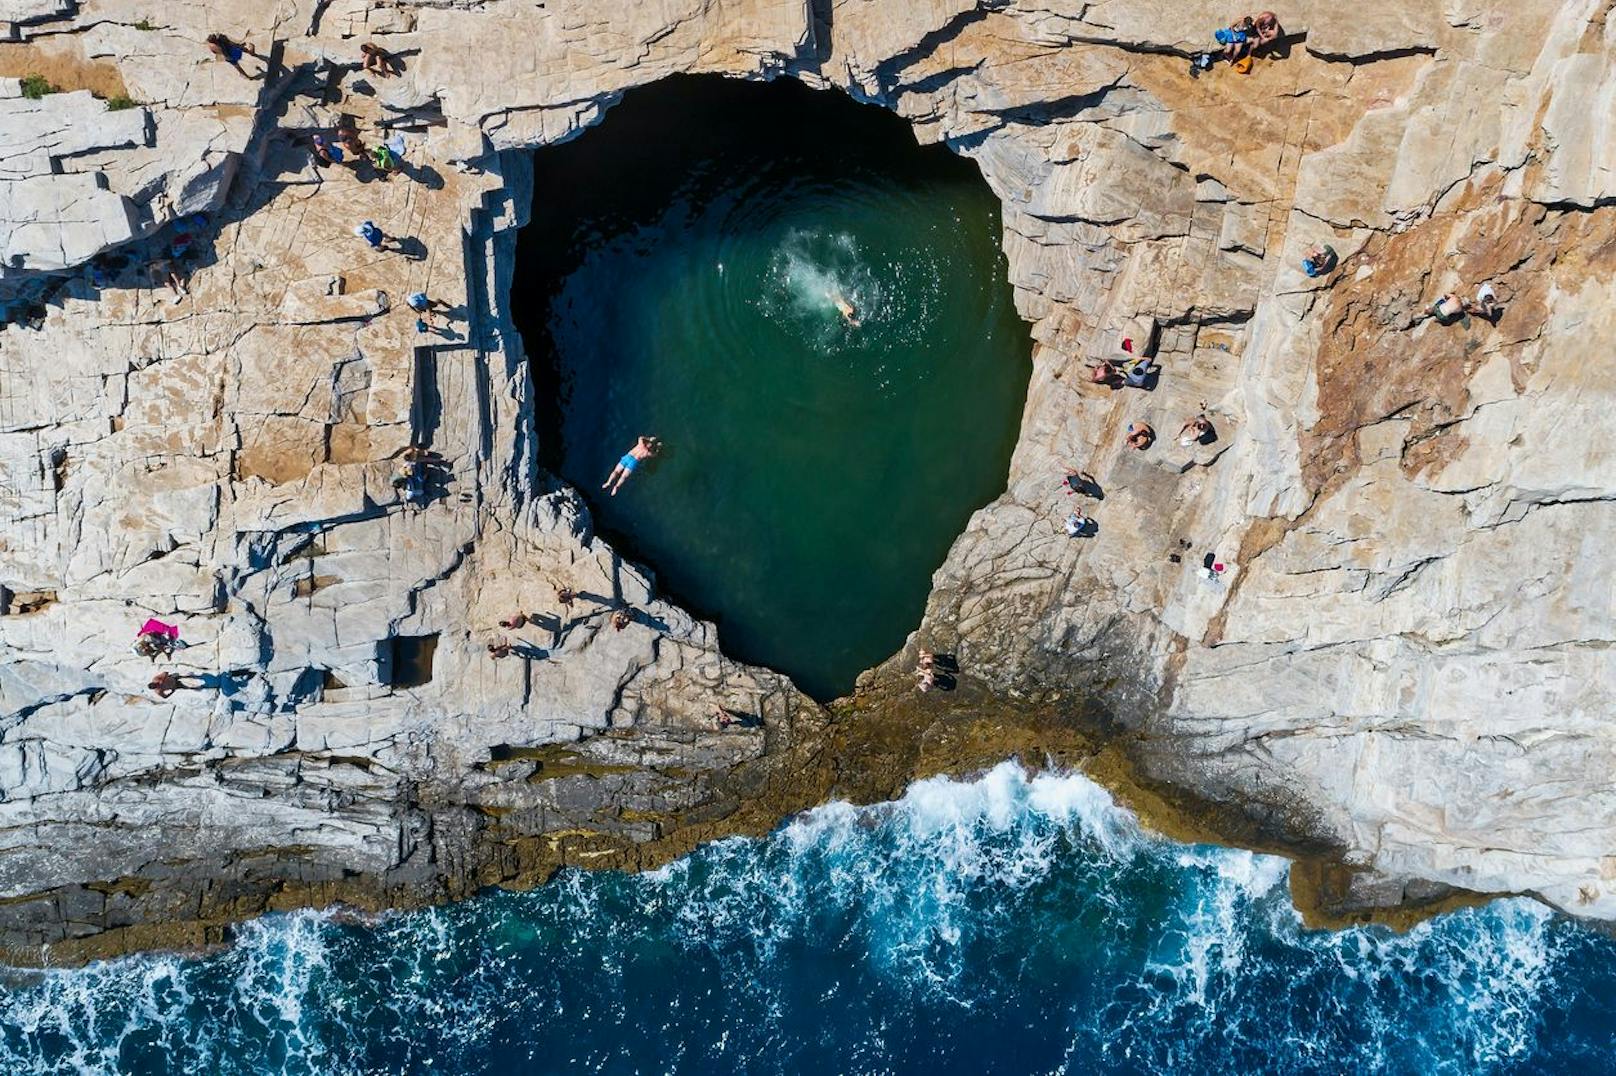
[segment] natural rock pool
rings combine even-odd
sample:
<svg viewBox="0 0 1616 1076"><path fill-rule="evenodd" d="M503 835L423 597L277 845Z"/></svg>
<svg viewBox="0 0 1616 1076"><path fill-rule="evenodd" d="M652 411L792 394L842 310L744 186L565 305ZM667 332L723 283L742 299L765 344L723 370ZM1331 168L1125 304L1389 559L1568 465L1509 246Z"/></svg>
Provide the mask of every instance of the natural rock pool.
<svg viewBox="0 0 1616 1076"><path fill-rule="evenodd" d="M1028 333L1015 314L999 243L999 206L972 163L939 146L918 147L905 121L881 109L787 80L766 84L684 77L628 93L596 130L537 154L533 222L521 235L512 307L536 367L542 461L585 493L600 529L627 555L650 566L669 595L719 625L721 645L735 657L780 669L821 700L846 693L859 672L888 657L918 623L931 577L972 512L1002 492L1030 372ZM666 451L611 498L598 487L640 433L662 437ZM855 327L837 309L838 295L857 309Z"/></svg>

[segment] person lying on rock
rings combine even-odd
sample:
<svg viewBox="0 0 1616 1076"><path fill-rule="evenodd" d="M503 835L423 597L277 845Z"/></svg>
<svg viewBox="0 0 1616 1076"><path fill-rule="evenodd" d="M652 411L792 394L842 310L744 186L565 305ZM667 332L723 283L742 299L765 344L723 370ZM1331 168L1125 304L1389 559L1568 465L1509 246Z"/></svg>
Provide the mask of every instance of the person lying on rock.
<svg viewBox="0 0 1616 1076"><path fill-rule="evenodd" d="M1113 389L1120 389L1124 383L1124 376L1118 364L1111 360L1103 360L1098 362L1088 364L1089 381L1094 384L1101 384Z"/></svg>
<svg viewBox="0 0 1616 1076"><path fill-rule="evenodd" d="M1213 433L1213 426L1203 412L1190 420L1181 427L1179 439L1180 445L1187 447L1206 442Z"/></svg>
<svg viewBox="0 0 1616 1076"><path fill-rule="evenodd" d="M609 495L614 496L622 486L633 474L642 461L656 457L661 452L661 442L658 437L641 435L634 446L622 456L601 488L609 490Z"/></svg>

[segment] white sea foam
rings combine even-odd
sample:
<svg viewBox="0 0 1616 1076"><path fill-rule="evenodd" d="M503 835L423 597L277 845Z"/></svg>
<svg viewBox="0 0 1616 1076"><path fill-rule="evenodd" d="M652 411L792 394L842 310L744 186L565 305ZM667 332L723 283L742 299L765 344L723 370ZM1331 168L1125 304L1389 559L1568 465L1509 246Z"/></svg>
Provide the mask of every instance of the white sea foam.
<svg viewBox="0 0 1616 1076"><path fill-rule="evenodd" d="M905 1005L943 1005L974 1013L1005 998L983 988L984 960L1009 965L1029 941L1058 966L1088 965L1106 993L1071 1009L1069 1068L1108 1063L1131 1070L1182 1070L1253 1048L1287 1070L1469 1072L1529 1058L1541 1045L1538 1012L1562 962L1562 941L1546 908L1522 899L1446 916L1399 936L1380 930L1306 932L1285 896L1285 861L1238 850L1182 846L1148 834L1104 790L1078 773L1038 773L1008 762L973 780L918 781L895 803L866 807L835 803L800 815L767 840L726 840L656 872L626 878L569 872L536 893L381 918L358 932L311 912L244 925L231 951L201 962L156 955L43 974L37 984L0 995L0 1072L117 1072L126 1043L220 1074L258 1070L271 1057L280 1072L358 1071L382 1008L420 1067L446 1048L468 1060L509 1029L513 1005L535 1028L587 1017L606 1034L650 1018L625 1006L612 989L669 944L701 955L759 998L765 1024L789 1036L809 1014L774 978L806 946L876 970ZM699 1018L720 1029L720 1051L758 1048L744 1030L733 1046L712 986L691 982L669 998L671 1021ZM594 984L583 999L535 995L530 984L536 946ZM863 1031L869 1067L880 1067L880 1043L906 1025L894 1010ZM830 1006L854 981L831 977L819 1002ZM606 1044L590 1063L604 1071L620 1056ZM1071 932L1069 919L1100 926Z"/></svg>

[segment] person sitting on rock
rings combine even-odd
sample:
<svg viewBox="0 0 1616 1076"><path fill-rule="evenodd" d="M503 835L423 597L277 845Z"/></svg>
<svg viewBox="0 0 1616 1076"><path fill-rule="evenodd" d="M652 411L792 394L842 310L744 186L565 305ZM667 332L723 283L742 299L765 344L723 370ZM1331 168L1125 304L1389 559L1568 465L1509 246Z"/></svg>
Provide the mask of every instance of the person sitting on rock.
<svg viewBox="0 0 1616 1076"><path fill-rule="evenodd" d="M1148 388L1151 380L1159 371L1159 367L1154 364L1149 358L1139 357L1131 361L1127 366L1123 379L1127 386L1139 388Z"/></svg>
<svg viewBox="0 0 1616 1076"><path fill-rule="evenodd" d="M1066 533L1070 538L1076 538L1084 536L1090 526L1090 519L1079 510L1073 510L1066 518L1063 525Z"/></svg>
<svg viewBox="0 0 1616 1076"><path fill-rule="evenodd" d="M178 626L167 624L155 618L148 618L138 630L133 649L136 653L155 661L158 656L169 656L181 645L179 641L180 630Z"/></svg>
<svg viewBox="0 0 1616 1076"><path fill-rule="evenodd" d="M350 121L344 120L335 128L335 136L345 150L357 160L365 156L368 151L366 146L360 138L357 127Z"/></svg>
<svg viewBox="0 0 1616 1076"><path fill-rule="evenodd" d="M1484 282L1478 288L1475 301L1465 300L1462 304L1464 312L1484 319L1491 323L1495 322L1502 311L1502 307L1498 300L1496 292L1490 282Z"/></svg>
<svg viewBox="0 0 1616 1076"><path fill-rule="evenodd" d="M392 485L396 491L400 491L406 503L419 506L425 503L427 496L427 462L420 458L412 458L406 454L396 467L392 480Z"/></svg>
<svg viewBox="0 0 1616 1076"><path fill-rule="evenodd" d="M502 637L487 643L487 651L490 657L496 659L504 659L512 654L512 644L506 639Z"/></svg>
<svg viewBox="0 0 1616 1076"><path fill-rule="evenodd" d="M318 161L327 164L349 164L345 151L341 146L317 133L311 137L312 151Z"/></svg>
<svg viewBox="0 0 1616 1076"><path fill-rule="evenodd" d="M633 448L622 456L601 488L609 490L609 495L614 496L622 486L632 475L641 461L656 457L661 452L661 442L658 437L641 435Z"/></svg>
<svg viewBox="0 0 1616 1076"><path fill-rule="evenodd" d="M1250 52L1255 56L1278 42L1283 32L1275 13L1271 11L1262 11L1252 22L1253 39Z"/></svg>
<svg viewBox="0 0 1616 1076"><path fill-rule="evenodd" d="M1315 243L1304 252L1302 267L1308 277L1317 277L1333 271L1337 263L1337 255L1333 248L1326 244Z"/></svg>
<svg viewBox="0 0 1616 1076"><path fill-rule="evenodd" d="M257 59L263 60L251 45L245 41L238 43L223 34L213 33L206 38L206 44L215 57L226 61L245 77L253 78L242 67L241 62L245 56L250 55Z"/></svg>
<svg viewBox="0 0 1616 1076"><path fill-rule="evenodd" d="M157 258L149 264L148 271L153 285L164 284L173 292L170 302L176 304L183 300L188 292L187 282L179 264L171 258Z"/></svg>
<svg viewBox="0 0 1616 1076"><path fill-rule="evenodd" d="M360 45L363 71L381 77L389 77L400 73L402 68L396 58L386 50L373 43L367 42Z"/></svg>
<svg viewBox="0 0 1616 1076"><path fill-rule="evenodd" d="M1221 54L1222 59L1233 64L1249 51L1256 33L1253 17L1245 16L1229 27L1216 30L1214 34L1215 39L1223 48Z"/></svg>
<svg viewBox="0 0 1616 1076"><path fill-rule="evenodd" d="M1185 423L1180 429L1179 442L1181 446L1187 447L1206 442L1214 432L1212 425L1203 412Z"/></svg>
<svg viewBox="0 0 1616 1076"><path fill-rule="evenodd" d="M529 623L531 619L524 613L518 612L507 618L498 621L498 625L502 628L509 630L517 630L523 627Z"/></svg>
<svg viewBox="0 0 1616 1076"><path fill-rule="evenodd" d="M1127 428L1126 443L1136 450L1143 451L1149 448L1155 439L1155 430L1147 423L1140 422L1136 424L1131 422Z"/></svg>
<svg viewBox="0 0 1616 1076"><path fill-rule="evenodd" d="M1430 310L1431 315L1438 323L1446 326L1462 319L1467 315L1467 302L1457 294L1451 292L1444 295L1433 304Z"/></svg>

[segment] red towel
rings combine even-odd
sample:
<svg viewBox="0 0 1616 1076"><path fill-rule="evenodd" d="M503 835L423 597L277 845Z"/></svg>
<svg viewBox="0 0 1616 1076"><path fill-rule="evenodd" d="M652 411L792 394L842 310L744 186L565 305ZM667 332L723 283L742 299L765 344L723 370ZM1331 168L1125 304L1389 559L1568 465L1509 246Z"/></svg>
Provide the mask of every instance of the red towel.
<svg viewBox="0 0 1616 1076"><path fill-rule="evenodd" d="M174 641L179 640L179 626L169 625L154 618L147 620L138 631L137 635L155 634L165 636Z"/></svg>

